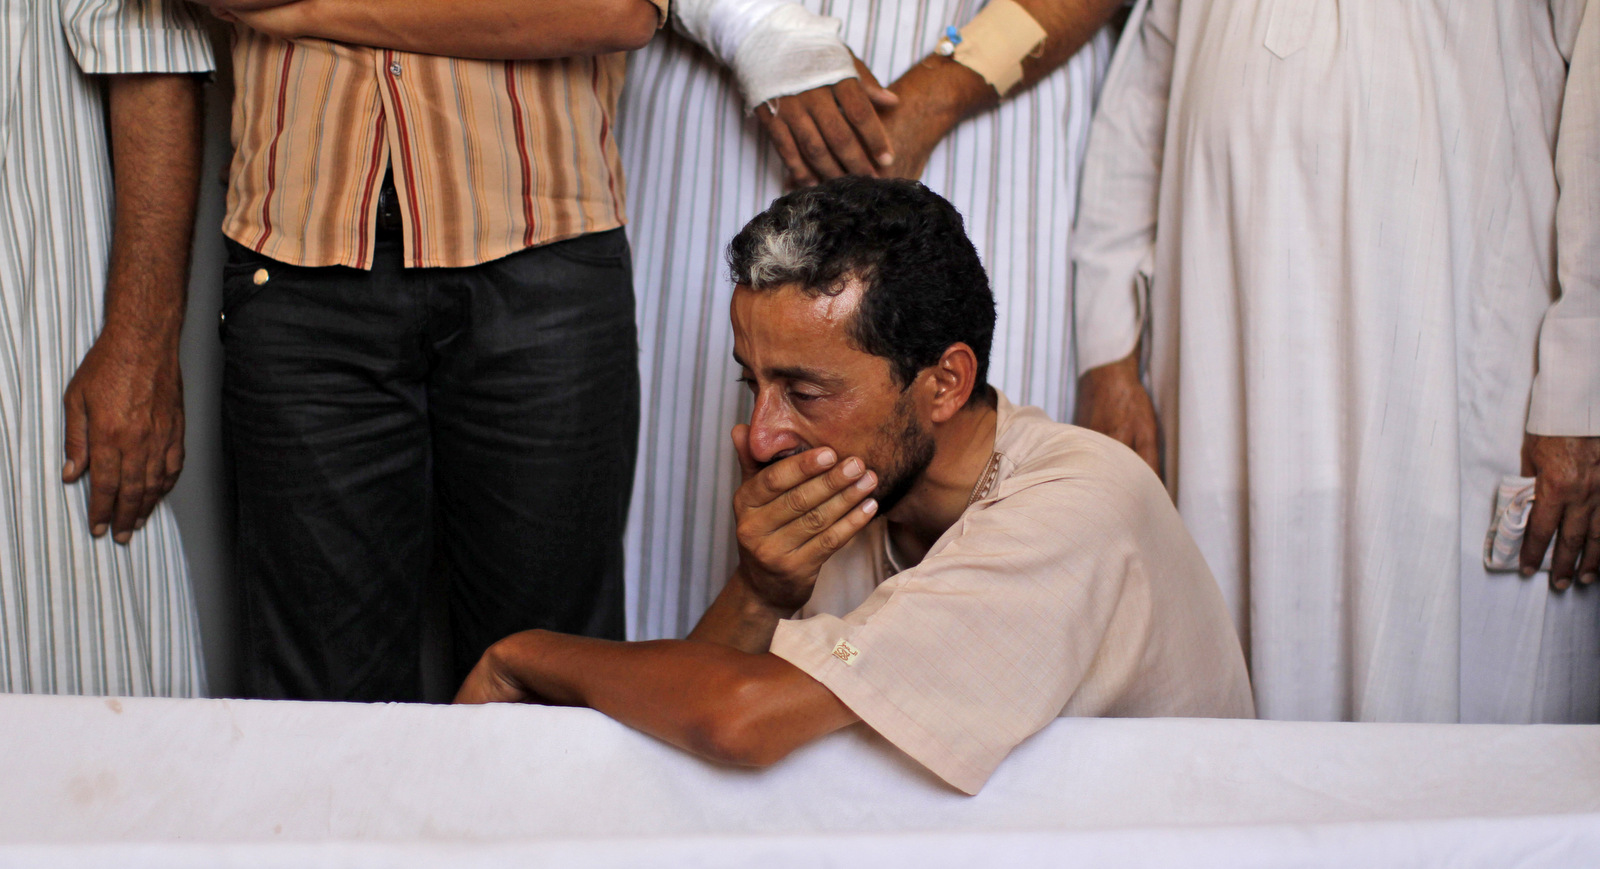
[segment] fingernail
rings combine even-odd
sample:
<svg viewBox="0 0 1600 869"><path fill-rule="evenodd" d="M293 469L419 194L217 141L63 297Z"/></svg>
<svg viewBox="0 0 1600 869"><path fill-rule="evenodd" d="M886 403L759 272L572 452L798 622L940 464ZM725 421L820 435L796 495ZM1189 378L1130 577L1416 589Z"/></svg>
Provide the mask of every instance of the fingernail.
<svg viewBox="0 0 1600 869"><path fill-rule="evenodd" d="M875 499L869 499L862 504L861 508L864 514L870 515L876 512L878 505Z"/></svg>
<svg viewBox="0 0 1600 869"><path fill-rule="evenodd" d="M92 536L98 537L102 536L108 531L108 524L101 523L93 526L92 531Z"/></svg>
<svg viewBox="0 0 1600 869"><path fill-rule="evenodd" d="M884 152L877 157L880 166L887 167L893 165L894 158L891 152Z"/></svg>
<svg viewBox="0 0 1600 869"><path fill-rule="evenodd" d="M117 533L114 537L115 541L120 544L127 544L131 539L132 533L130 530Z"/></svg>
<svg viewBox="0 0 1600 869"><path fill-rule="evenodd" d="M830 449L825 449L823 452L819 453L817 459L819 463L824 466L830 466L834 464L836 460L836 454Z"/></svg>
<svg viewBox="0 0 1600 869"><path fill-rule="evenodd" d="M1522 567L1519 572L1522 577L1530 577L1534 575L1536 571L1535 569L1528 567Z"/></svg>
<svg viewBox="0 0 1600 869"><path fill-rule="evenodd" d="M74 461L69 460L65 462L63 469L63 478L68 477L72 475L77 467Z"/></svg>
<svg viewBox="0 0 1600 869"><path fill-rule="evenodd" d="M845 462L842 469L846 476L853 478L859 475L864 469L862 464L859 459L851 458Z"/></svg>
<svg viewBox="0 0 1600 869"><path fill-rule="evenodd" d="M1556 591L1564 591L1569 587L1570 583L1569 580L1558 580L1553 583L1553 586Z"/></svg>
<svg viewBox="0 0 1600 869"><path fill-rule="evenodd" d="M1593 572L1589 572L1582 575L1580 579L1581 583L1585 585L1590 585L1600 580L1600 573Z"/></svg>
<svg viewBox="0 0 1600 869"><path fill-rule="evenodd" d="M871 490L876 485L876 474L868 473L855 483L855 487L863 491Z"/></svg>

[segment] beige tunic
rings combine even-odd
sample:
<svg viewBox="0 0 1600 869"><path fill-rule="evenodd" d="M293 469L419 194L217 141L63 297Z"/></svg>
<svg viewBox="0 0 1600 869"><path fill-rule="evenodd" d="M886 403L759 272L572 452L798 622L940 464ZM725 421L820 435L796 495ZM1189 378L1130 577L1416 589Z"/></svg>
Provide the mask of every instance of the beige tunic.
<svg viewBox="0 0 1600 869"><path fill-rule="evenodd" d="M975 794L1011 749L1057 716L1254 717L1254 708L1242 654L1219 589L1159 481L1131 451L1091 431L1050 421L1038 408L1015 408L1001 395L995 447L999 471L986 491L915 565L901 569L890 549L885 521L877 521L828 561L800 618L779 623L771 649L824 684L870 726L955 787Z"/></svg>

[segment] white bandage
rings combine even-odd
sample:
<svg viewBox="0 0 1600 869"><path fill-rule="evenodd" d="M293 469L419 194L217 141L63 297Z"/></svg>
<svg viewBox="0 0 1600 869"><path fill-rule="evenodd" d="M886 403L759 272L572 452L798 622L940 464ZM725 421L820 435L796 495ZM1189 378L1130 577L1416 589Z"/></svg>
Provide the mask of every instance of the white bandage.
<svg viewBox="0 0 1600 869"><path fill-rule="evenodd" d="M731 65L740 43L768 14L785 5L784 0L678 0L670 6L678 30L702 45L725 65Z"/></svg>
<svg viewBox="0 0 1600 869"><path fill-rule="evenodd" d="M1003 96L1019 82L1023 75L1021 64L1024 59L1035 54L1048 35L1028 11L1012 0L991 0L960 32L961 39L954 49L952 59L977 73Z"/></svg>
<svg viewBox="0 0 1600 869"><path fill-rule="evenodd" d="M775 0L677 0L671 5L681 31L704 46L735 74L748 110L777 97L795 94L857 76L851 53L839 38L840 20L812 14L797 4Z"/></svg>

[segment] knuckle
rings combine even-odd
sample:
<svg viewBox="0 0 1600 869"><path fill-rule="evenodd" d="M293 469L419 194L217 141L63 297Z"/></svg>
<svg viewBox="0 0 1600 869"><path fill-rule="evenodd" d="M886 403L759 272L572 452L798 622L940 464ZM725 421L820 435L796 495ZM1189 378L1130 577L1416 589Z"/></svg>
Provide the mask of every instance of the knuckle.
<svg viewBox="0 0 1600 869"><path fill-rule="evenodd" d="M849 146L854 144L854 132L843 116L837 113L833 113L821 119L818 125L821 132L828 141L836 146Z"/></svg>
<svg viewBox="0 0 1600 869"><path fill-rule="evenodd" d="M818 510L814 509L805 513L801 518L802 526L808 531L814 534L822 531L827 527L828 523L827 518Z"/></svg>
<svg viewBox="0 0 1600 869"><path fill-rule="evenodd" d="M1572 499L1577 492L1578 488L1576 481L1567 474L1549 474L1545 480L1548 496L1556 500L1565 501Z"/></svg>
<svg viewBox="0 0 1600 869"><path fill-rule="evenodd" d="M797 138L797 143L802 153L815 161L829 155L825 142L818 135L808 134Z"/></svg>
<svg viewBox="0 0 1600 869"><path fill-rule="evenodd" d="M782 501L785 508L794 513L803 513L809 510L810 506L804 496L796 489L790 489L783 494Z"/></svg>

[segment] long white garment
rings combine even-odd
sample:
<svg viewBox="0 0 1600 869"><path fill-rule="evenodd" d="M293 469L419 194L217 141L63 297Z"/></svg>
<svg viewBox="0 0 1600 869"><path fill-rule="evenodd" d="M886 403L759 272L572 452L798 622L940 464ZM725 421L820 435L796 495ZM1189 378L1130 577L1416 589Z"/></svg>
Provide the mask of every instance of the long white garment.
<svg viewBox="0 0 1600 869"><path fill-rule="evenodd" d="M732 290L722 252L741 226L782 193L782 165L756 119L745 115L732 76L695 44L672 31L633 56L619 112L618 137L628 181L640 329L643 400L640 450L626 546L629 631L637 639L682 635L692 627L734 567L731 496L740 482L728 431L748 415L743 392L736 384L727 311ZM962 124L936 148L921 179L959 208L994 287L1000 309L989 379L1019 403L1040 406L1057 420L1069 417L1076 376L1071 349L1073 306L1067 247L1092 105L1112 47L1103 32L1058 72ZM808 10L843 20L843 39L886 85L927 56L947 24L964 24L982 7L979 0L806 0Z"/></svg>
<svg viewBox="0 0 1600 869"><path fill-rule="evenodd" d="M112 190L101 73L204 72L211 68L211 49L189 6L177 0L0 0L0 228L0 421L5 429L0 455L0 692L196 696L204 691L196 616L177 528L164 503L126 546L90 537L87 515L88 477L69 487L62 484L63 444L62 394L101 326L110 237Z"/></svg>
<svg viewBox="0 0 1600 869"><path fill-rule="evenodd" d="M1543 574L1531 581L1483 570L1483 545L1500 476L1517 473L1525 422L1546 434L1600 435L1600 4L1578 0L1418 0L1144 0L1115 58L1091 141L1074 256L1077 263L1080 366L1094 367L1127 354L1148 304L1150 378L1164 430L1169 485L1241 625L1262 716L1274 718L1469 721L1593 721L1600 717L1600 603L1594 591L1551 595ZM1536 345L1546 364L1534 387Z"/></svg>

